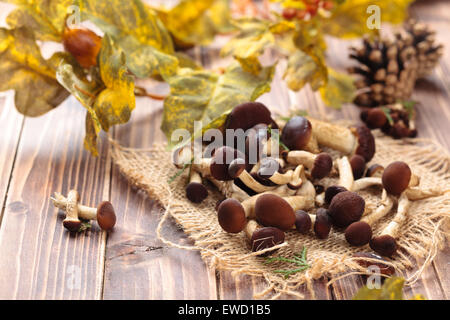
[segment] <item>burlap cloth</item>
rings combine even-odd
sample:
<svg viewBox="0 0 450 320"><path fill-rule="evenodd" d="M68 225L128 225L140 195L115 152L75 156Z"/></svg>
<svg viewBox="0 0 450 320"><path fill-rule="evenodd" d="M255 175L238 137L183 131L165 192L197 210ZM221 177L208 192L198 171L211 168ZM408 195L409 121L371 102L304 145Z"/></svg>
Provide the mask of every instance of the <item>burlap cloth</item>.
<svg viewBox="0 0 450 320"><path fill-rule="evenodd" d="M281 245L275 256L291 257L305 246L308 251L308 260L312 268L285 278L283 274L275 273L278 269L291 269L295 266L285 262L265 263L265 259L251 252L244 234L229 234L223 231L218 223L215 208L216 202L223 197L211 186L208 198L201 204L197 205L190 202L185 196L188 170L169 184L168 180L177 171L171 162L171 154L164 144L156 144L150 149L133 149L123 147L111 140L113 159L123 175L128 179L131 184L143 190L153 199L157 199L165 210L158 226L157 233L161 241L167 245L190 250L199 250L202 257L209 267L219 270L231 270L233 275L242 274L264 277L268 287L262 292L255 294L255 298L278 298L283 294L302 296L297 289L305 284L315 299L312 287L313 280L326 276L330 279L330 284L340 278L353 274L366 274L367 270L359 265L351 255L356 252L372 251L368 245L361 247L351 247L346 241L342 232L333 230L325 241L317 239L313 233L302 235L293 230L286 233L286 242ZM450 194L447 192L441 196L413 202L410 207L408 220L403 226L398 242L400 249L389 263L395 267L397 273L406 277L406 270L415 267L414 272L407 277L407 284L411 284L417 280L424 269L431 263L437 252L448 242L450 214ZM448 191L450 184L450 155L434 141L422 139L396 140L376 134L376 154L371 163L378 163L385 166L393 161L400 160L407 162L415 174L421 177L420 188L439 187ZM193 246L185 246L174 243L164 238L160 232L168 216L172 216L182 229L194 242ZM381 190L373 187L371 190L358 192L365 198L368 209L376 208L381 197ZM389 214L373 226L374 235L381 231L392 218L396 210L396 204ZM325 178L321 182L325 187L334 183L332 179Z"/></svg>

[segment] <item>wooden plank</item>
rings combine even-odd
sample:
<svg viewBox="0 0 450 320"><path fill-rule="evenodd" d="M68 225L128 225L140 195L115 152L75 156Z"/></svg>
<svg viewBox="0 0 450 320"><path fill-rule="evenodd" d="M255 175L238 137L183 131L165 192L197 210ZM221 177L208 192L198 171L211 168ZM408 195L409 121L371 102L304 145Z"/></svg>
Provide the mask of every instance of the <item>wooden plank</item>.
<svg viewBox="0 0 450 320"><path fill-rule="evenodd" d="M168 247L157 239L156 230L162 211L161 207L146 195L131 188L129 184L114 166L112 173L112 192L111 197L117 208L118 216L117 226L108 238L107 249L106 253L104 299L217 299L215 271L208 269L202 260L199 253L195 251L189 251ZM114 136L124 146L145 148L150 147L154 141L164 141L163 133L159 128L161 121L161 111L162 103L146 99L138 99L136 109L133 113L131 122L117 129ZM172 241L186 245L192 244L182 230L178 229L173 221L169 220L165 225L163 235ZM151 91L160 93L168 90L162 85L162 89L157 86L150 86Z"/></svg>
<svg viewBox="0 0 450 320"><path fill-rule="evenodd" d="M1 225L1 220L8 187L10 182L11 172L13 167L23 122L23 116L17 112L14 106L13 96L12 91L3 95L0 99L0 126L2 129L2 133L0 136L0 227Z"/></svg>
<svg viewBox="0 0 450 320"><path fill-rule="evenodd" d="M74 235L70 235L62 226L63 215L56 210L49 201L49 196L54 192L66 192L73 187L80 192L82 203L94 206L107 196L109 188L109 165L107 144L102 143L100 147L101 158L94 158L83 149L85 109L71 99L57 109L39 118L26 118L10 186L0 236L0 272L0 299L91 299L100 298L103 279L103 259L105 236L95 225L91 231Z"/></svg>

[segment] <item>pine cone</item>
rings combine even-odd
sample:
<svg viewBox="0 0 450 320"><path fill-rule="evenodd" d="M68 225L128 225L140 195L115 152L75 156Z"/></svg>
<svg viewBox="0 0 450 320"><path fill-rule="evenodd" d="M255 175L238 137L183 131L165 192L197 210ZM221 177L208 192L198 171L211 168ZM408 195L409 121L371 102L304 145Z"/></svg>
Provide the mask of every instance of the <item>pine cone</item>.
<svg viewBox="0 0 450 320"><path fill-rule="evenodd" d="M435 45L435 32L429 30L426 25L411 20L406 23L402 32L395 33L395 40L375 38L372 42L367 35L363 40L363 48L351 48L350 57L360 62L360 66L352 68L349 72L361 75L354 83L360 91L354 102L358 105L368 107L392 104L400 100L408 100L412 93L416 80L430 74L443 53L443 45Z"/></svg>

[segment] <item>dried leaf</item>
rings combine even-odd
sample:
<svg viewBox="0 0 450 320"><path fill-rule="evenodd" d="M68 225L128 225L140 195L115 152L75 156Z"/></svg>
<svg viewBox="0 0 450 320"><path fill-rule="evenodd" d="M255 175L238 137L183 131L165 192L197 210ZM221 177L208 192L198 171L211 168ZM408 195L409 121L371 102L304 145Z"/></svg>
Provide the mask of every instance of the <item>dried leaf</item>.
<svg viewBox="0 0 450 320"><path fill-rule="evenodd" d="M109 36L105 35L102 40L102 48L99 54L99 58L100 76L101 82L95 81L89 81L78 72L74 71L74 66L68 63L60 65L57 71L57 79L65 88L73 94L88 111L86 118L86 136L84 142L85 148L90 151L93 155L97 155L97 138L101 128L107 132L111 126L127 122L135 106L134 87L134 81L132 77L127 74L126 62L124 54L113 42Z"/></svg>
<svg viewBox="0 0 450 320"><path fill-rule="evenodd" d="M343 104L352 102L355 96L356 89L354 85L354 79L350 76L346 74L337 72L337 71L331 68L328 68L328 79L327 84L319 89L321 96L325 103L327 105L336 109L340 109Z"/></svg>
<svg viewBox="0 0 450 320"><path fill-rule="evenodd" d="M211 42L216 34L229 28L231 17L228 1L224 0L181 0L178 4L169 10L158 9L159 16L176 40L181 42L185 45L189 45L193 44L200 45L205 45Z"/></svg>
<svg viewBox="0 0 450 320"><path fill-rule="evenodd" d="M55 66L58 62L60 56L56 55L48 60L45 60L41 55L40 50L35 41L34 34L27 28L22 27L17 29L6 29L0 28L0 92L11 89L15 90L15 104L18 111L24 115L34 117L39 116L55 108L68 97L68 92L57 83L55 76Z"/></svg>
<svg viewBox="0 0 450 320"><path fill-rule="evenodd" d="M111 36L117 44L125 53L128 67L135 75L142 78L160 75L164 78L169 76L175 73L178 67L178 62L177 58L173 56L174 51L172 39L169 33L154 11L139 0L122 1L118 0L106 1L84 0L75 0L80 9L83 19L87 19L93 22L103 31Z"/></svg>
<svg viewBox="0 0 450 320"><path fill-rule="evenodd" d="M378 289L374 288L370 288L367 286L362 287L353 298L353 300L404 300L403 294L404 278L398 277L392 277L385 280L384 284ZM412 299L420 300L425 298L421 295L417 295Z"/></svg>
<svg viewBox="0 0 450 320"><path fill-rule="evenodd" d="M225 114L238 104L247 101L253 101L262 94L270 90L270 85L274 71L274 66L263 68L260 74L256 75L246 72L242 68L237 62L233 62L225 71L223 75L218 75L209 71L203 70L180 69L177 75L168 80L171 90L170 95L165 99L164 106L163 122L161 128L170 142L172 132L176 129L186 129L192 134L194 130L194 121L201 121L205 129L211 127L219 127L225 119Z"/></svg>
<svg viewBox="0 0 450 320"><path fill-rule="evenodd" d="M239 29L239 33L234 37L222 48L221 53L222 56L232 55L237 60L241 63L243 69L254 74L257 74L263 69L259 61L259 57L264 51L268 47L275 44L275 35L284 33L293 30L294 26L292 23L285 21L276 22L274 23L269 21L256 19L257 18L244 18L237 20L234 24Z"/></svg>
<svg viewBox="0 0 450 320"><path fill-rule="evenodd" d="M313 90L317 90L327 83L327 69L326 67L319 57L313 57L300 50L298 50L289 57L287 68L283 77L286 81L288 86L291 90L297 91L303 88L308 83L310 84Z"/></svg>
<svg viewBox="0 0 450 320"><path fill-rule="evenodd" d="M62 36L65 25L65 20L68 13L68 8L73 2L73 0L36 0L32 1L26 0L7 0L5 1L19 6L11 12L6 19L8 25L12 28L27 27L31 30L33 30L37 39L45 41L61 41Z"/></svg>
<svg viewBox="0 0 450 320"><path fill-rule="evenodd" d="M331 17L323 20L323 31L330 35L343 38L348 38L359 37L367 33L375 33L380 30L374 29L370 29L368 26L368 20L372 13L367 13L368 7L374 5L380 7L380 17L382 22L399 23L403 22L407 16L408 12L407 9L409 4L413 2L413 0L394 0L390 1L380 0L353 0L351 1L346 1L336 7Z"/></svg>

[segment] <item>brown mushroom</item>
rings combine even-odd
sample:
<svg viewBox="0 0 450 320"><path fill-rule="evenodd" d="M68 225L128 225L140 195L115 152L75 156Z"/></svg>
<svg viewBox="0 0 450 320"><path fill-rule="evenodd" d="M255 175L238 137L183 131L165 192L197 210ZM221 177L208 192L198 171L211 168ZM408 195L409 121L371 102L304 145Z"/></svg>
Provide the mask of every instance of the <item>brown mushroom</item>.
<svg viewBox="0 0 450 320"><path fill-rule="evenodd" d="M257 221L266 226L276 227L284 231L289 230L295 223L295 217L294 210L290 203L283 198L279 196L272 194L266 194L261 196L256 200L254 210Z"/></svg>
<svg viewBox="0 0 450 320"><path fill-rule="evenodd" d="M332 224L332 218L330 218L329 211L323 208L319 208L316 213L316 217L314 223L314 231L316 235L319 239L326 239L328 236L330 232Z"/></svg>
<svg viewBox="0 0 450 320"><path fill-rule="evenodd" d="M354 154L358 154L364 157L367 163L373 158L375 151L375 141L370 129L363 125L349 128L310 118L308 118L312 125L313 133L317 139L318 143L331 148L342 152L348 155Z"/></svg>
<svg viewBox="0 0 450 320"><path fill-rule="evenodd" d="M298 232L302 234L306 234L307 233L311 230L313 223L312 215L311 215L306 212L302 210L298 210L296 211L295 212L295 227Z"/></svg>
<svg viewBox="0 0 450 320"><path fill-rule="evenodd" d="M283 143L291 150L303 150L310 140L312 135L312 127L310 122L305 117L299 116L293 116L284 126L280 138Z"/></svg>
<svg viewBox="0 0 450 320"><path fill-rule="evenodd" d="M404 162L400 161L396 161L388 165L384 171L382 176L382 180L383 186L386 190L389 193L397 196L401 194L409 185L411 177L411 170L409 166Z"/></svg>
<svg viewBox="0 0 450 320"><path fill-rule="evenodd" d="M384 167L378 164L374 164L370 166L369 166L366 172L366 177L381 177L384 170Z"/></svg>
<svg viewBox="0 0 450 320"><path fill-rule="evenodd" d="M195 203L200 203L208 196L208 192L206 188L202 183L202 179L199 173L194 170L191 170L190 175L189 183L186 187L185 192L186 190L186 197L191 201Z"/></svg>
<svg viewBox="0 0 450 320"><path fill-rule="evenodd" d="M71 232L76 232L80 229L81 225L81 221L79 220L78 213L78 202L80 198L79 193L75 190L70 190L67 197L65 210L66 212L66 216L63 222L63 226Z"/></svg>
<svg viewBox="0 0 450 320"><path fill-rule="evenodd" d="M339 193L334 196L329 207L329 213L332 219L333 223L336 227L346 227L352 223L360 220L365 208L365 202L363 198L354 192L349 191L345 191Z"/></svg>
<svg viewBox="0 0 450 320"><path fill-rule="evenodd" d="M393 275L395 272L395 268L392 266L387 264L387 261L380 256L369 252L359 252L353 254L353 257L358 259L355 259L356 262L363 267L367 268L371 266L375 266L379 268L380 274L383 274L389 276Z"/></svg>
<svg viewBox="0 0 450 320"><path fill-rule="evenodd" d="M104 230L111 230L114 226L116 222L116 217L114 209L112 205L109 201L104 201L99 204L97 208L93 208L85 206L78 204L77 207L78 213L78 217L87 220L96 220L100 227ZM62 210L67 210L68 203L68 199L58 193L55 193L54 197L51 199L55 207L59 208Z"/></svg>
<svg viewBox="0 0 450 320"><path fill-rule="evenodd" d="M328 175L331 171L333 164L331 156L327 153L313 154L309 152L305 151L289 151L285 156L286 161L291 164L299 165L301 164L310 170L312 179L321 179Z"/></svg>
<svg viewBox="0 0 450 320"><path fill-rule="evenodd" d="M249 129L258 124L262 124L271 125L274 129L279 128L273 119L272 119L270 110L263 104L259 102L246 102L234 107L228 116L225 122L225 128L234 130L241 129L245 131Z"/></svg>
<svg viewBox="0 0 450 320"><path fill-rule="evenodd" d="M366 163L365 159L361 156L357 154L356 154L352 156L349 161L352 169L354 179L356 180L361 178L364 174L366 167Z"/></svg>
<svg viewBox="0 0 450 320"><path fill-rule="evenodd" d="M372 237L372 229L370 225L366 222L362 221L354 222L347 227L345 231L345 237L348 243L354 246L360 246L364 245L368 243Z"/></svg>
<svg viewBox="0 0 450 320"><path fill-rule="evenodd" d="M261 227L255 220L250 220L247 224L244 230L247 237L250 242L252 252L255 252L270 248L282 243L285 241L285 236L284 232L277 228L273 227ZM266 256L273 253L275 251L273 250L260 255L261 256Z"/></svg>
<svg viewBox="0 0 450 320"><path fill-rule="evenodd" d="M239 201L235 199L230 198L221 202L217 209L218 215L218 221L223 230L230 233L237 233L241 232L244 228L247 222L246 218L248 214L245 209Z"/></svg>
<svg viewBox="0 0 450 320"><path fill-rule="evenodd" d="M330 204L335 195L336 195L341 192L348 191L345 187L336 185L332 185L326 189L325 194L324 200L326 204Z"/></svg>

